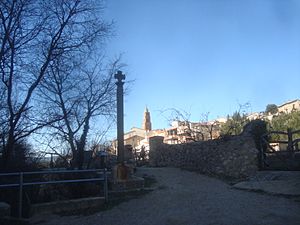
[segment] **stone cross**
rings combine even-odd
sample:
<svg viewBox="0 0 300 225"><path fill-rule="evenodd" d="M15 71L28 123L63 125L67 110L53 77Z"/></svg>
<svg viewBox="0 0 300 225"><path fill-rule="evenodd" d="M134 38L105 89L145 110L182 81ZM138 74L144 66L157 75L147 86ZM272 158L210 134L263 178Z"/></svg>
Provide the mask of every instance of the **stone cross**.
<svg viewBox="0 0 300 225"><path fill-rule="evenodd" d="M115 75L114 78L117 79L116 86L117 84L117 138L118 142L117 149L117 156L119 164L124 162L124 118L123 99L123 84L124 84L123 80L125 80L125 74L122 73L122 71L118 71Z"/></svg>

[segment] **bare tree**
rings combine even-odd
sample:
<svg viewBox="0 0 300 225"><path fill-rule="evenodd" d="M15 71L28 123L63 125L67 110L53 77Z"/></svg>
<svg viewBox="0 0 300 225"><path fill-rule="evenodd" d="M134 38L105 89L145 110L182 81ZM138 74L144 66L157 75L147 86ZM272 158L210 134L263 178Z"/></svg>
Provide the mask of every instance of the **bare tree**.
<svg viewBox="0 0 300 225"><path fill-rule="evenodd" d="M178 128L177 135L181 138L177 141L181 142L192 141L197 141L204 140L204 136L205 134L200 125L199 127L199 123L195 123L191 122L190 118L191 114L185 111L185 110L173 108L167 108L169 109L162 110L161 113L164 114L168 114L167 119L170 123L171 126L172 122L177 122L178 124Z"/></svg>
<svg viewBox="0 0 300 225"><path fill-rule="evenodd" d="M113 76L120 66L119 58L109 65L109 68L103 68L103 58L94 62L88 61L79 63L80 65L69 67L65 67L66 64L61 65L59 60L56 64L51 65L51 75L44 78L40 89L43 100L48 109L48 113L51 118L57 116L64 119L51 124L52 136L57 136L59 140L66 143L71 150L72 154L72 166L77 167L81 169L83 165L84 153L91 122L94 118L102 116L107 118L115 115L115 95L115 86Z"/></svg>
<svg viewBox="0 0 300 225"><path fill-rule="evenodd" d="M219 135L220 129L220 125L218 121L217 120L211 121L209 121L209 112L205 112L207 113L203 113L201 117L202 117L200 121L201 125L204 130L204 133L206 133L210 136L207 138L211 140L213 139L217 136Z"/></svg>
<svg viewBox="0 0 300 225"><path fill-rule="evenodd" d="M38 104L34 101L33 97L37 88L46 75L49 75L49 68L52 67L57 59L64 59L72 57L76 57L77 53L84 51L92 46L95 41L106 36L109 29L109 24L104 23L98 15L101 7L96 1L88 0L83 1L77 0L1 0L0 5L0 72L1 80L0 89L1 95L0 99L2 108L0 114L1 118L0 123L2 131L1 134L4 162L8 164L14 152L14 144L33 133L37 130L56 121L61 120L55 114L53 118L46 118L37 113L37 108Z"/></svg>
<svg viewBox="0 0 300 225"><path fill-rule="evenodd" d="M190 121L191 113L185 111L181 109L172 108L168 108L160 112L163 114L168 114L167 119L170 123L170 124L175 121L178 123L177 134L180 138L180 136L185 137L185 139L181 140L178 141L181 142L186 142L187 140L184 140L188 139L188 141L198 141L209 140L216 138L219 134L220 130L220 124L219 122L215 120L213 121L209 121L209 112L208 112L201 114L201 119L195 122Z"/></svg>

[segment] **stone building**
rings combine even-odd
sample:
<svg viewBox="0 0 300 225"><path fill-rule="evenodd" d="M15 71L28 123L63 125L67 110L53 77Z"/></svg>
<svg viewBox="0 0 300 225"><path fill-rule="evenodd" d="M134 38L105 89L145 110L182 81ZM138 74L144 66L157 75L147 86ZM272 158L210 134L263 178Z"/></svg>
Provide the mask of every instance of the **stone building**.
<svg viewBox="0 0 300 225"><path fill-rule="evenodd" d="M146 108L144 112L143 119L142 128L133 127L129 131L124 134L124 145L131 145L133 149L137 152L139 152L140 151L143 146L147 152L149 149L149 138L153 136L165 136L165 131L164 129L160 129L152 130L151 117L148 108ZM112 148L115 149L117 148L117 140L112 141Z"/></svg>
<svg viewBox="0 0 300 225"><path fill-rule="evenodd" d="M124 145L130 145L138 154L143 147L147 152L149 149L149 140L151 137L158 136L163 137L163 142L166 144L180 144L193 142L198 141L204 141L219 138L220 134L220 129L222 124L226 123L227 119L225 118L220 118L212 121L202 122L178 121L173 121L169 128L159 129L152 129L151 117L149 109L146 106L143 116L142 128L133 127L129 131L124 134ZM300 111L300 100L296 100L290 101L278 106L278 111L277 115L280 113L289 113L293 111ZM247 115L247 120L251 121L252 120L260 119L265 120L272 120L274 115L270 114L267 115L263 112L255 112ZM112 151L116 152L117 146L117 140L112 141Z"/></svg>
<svg viewBox="0 0 300 225"><path fill-rule="evenodd" d="M247 115L247 119L250 121L257 119L267 120L271 121L272 120L274 116L278 116L280 114L286 114L290 113L294 111L300 111L300 100L298 99L290 101L289 101L281 105L277 106L278 112L274 114L270 113L270 112L266 114L265 112L254 112Z"/></svg>
<svg viewBox="0 0 300 225"><path fill-rule="evenodd" d="M192 142L198 141L202 141L219 138L220 134L220 124L222 123L216 120L215 121L201 122L178 121L173 121L171 125L172 125L171 128L166 129L166 134L164 138L164 143L169 144L176 144Z"/></svg>
<svg viewBox="0 0 300 225"><path fill-rule="evenodd" d="M283 104L279 106L278 107L278 112L281 113L291 113L293 111L300 111L300 101L299 99L295 99L297 100L290 101Z"/></svg>
<svg viewBox="0 0 300 225"><path fill-rule="evenodd" d="M263 119L264 117L264 113L262 112L255 112L251 113L247 115L247 119L250 121L258 119Z"/></svg>
<svg viewBox="0 0 300 225"><path fill-rule="evenodd" d="M219 137L220 131L220 122L216 120L216 121L200 123L199 122L179 121L173 121L170 128L160 129L152 129L151 116L147 107L144 112L143 119L142 128L133 127L130 131L124 134L124 145L131 145L136 152L140 151L142 147L147 151L149 150L149 138L156 136L160 136L164 138L164 143L169 144L177 144L214 139ZM114 140L112 146L115 150L117 147L117 140Z"/></svg>

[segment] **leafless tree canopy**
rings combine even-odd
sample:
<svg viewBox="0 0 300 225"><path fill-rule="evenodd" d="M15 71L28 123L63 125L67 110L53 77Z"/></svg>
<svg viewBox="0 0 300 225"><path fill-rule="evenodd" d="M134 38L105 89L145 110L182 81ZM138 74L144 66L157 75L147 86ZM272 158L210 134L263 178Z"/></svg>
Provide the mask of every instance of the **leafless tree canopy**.
<svg viewBox="0 0 300 225"><path fill-rule="evenodd" d="M163 114L167 114L167 120L169 121L170 125L175 121L179 122L182 132L188 137L190 141L198 141L209 140L215 138L213 133L216 133L219 128L219 125L217 121L214 121L210 122L209 119L209 112L208 112L201 114L201 119L196 122L192 122L190 118L192 114L188 112L181 109L173 108L167 108L169 109L162 110L161 113Z"/></svg>
<svg viewBox="0 0 300 225"><path fill-rule="evenodd" d="M115 112L115 90L116 90L113 77L116 70L120 67L119 58L107 66L110 68L103 68L102 58L94 62L89 61L83 62L79 65L70 67L58 64L51 65L50 75L44 78L39 89L40 97L45 110L44 114L51 118L62 118L50 124L48 130L51 136L55 136L59 142L67 143L72 153L73 159L73 166L82 168L83 153L85 149L88 133L90 129L90 124L93 118L101 116L108 118L113 116Z"/></svg>
<svg viewBox="0 0 300 225"><path fill-rule="evenodd" d="M100 113L100 107L104 111L109 109L102 105L108 104L108 95L95 95L96 92L109 93L111 88L109 77L98 78L96 70L84 69L75 70L85 57L87 53L94 49L96 43L103 42L110 33L111 24L106 23L100 18L102 7L101 1L83 0L1 0L0 5L0 74L1 78L0 89L0 123L1 129L0 134L3 153L3 157L7 163L14 152L14 144L20 140L25 138L46 125L61 127L68 130L69 123L77 123L79 131L89 126L84 116L78 117L80 113L88 112L88 118ZM37 91L43 82L45 101L51 102L52 106L60 107L61 111L50 110L49 114L41 114L42 110L39 108L41 99ZM80 83L86 83L86 87ZM60 125L63 120L64 126ZM77 94L81 94L80 99ZM81 108L82 110L75 110Z"/></svg>

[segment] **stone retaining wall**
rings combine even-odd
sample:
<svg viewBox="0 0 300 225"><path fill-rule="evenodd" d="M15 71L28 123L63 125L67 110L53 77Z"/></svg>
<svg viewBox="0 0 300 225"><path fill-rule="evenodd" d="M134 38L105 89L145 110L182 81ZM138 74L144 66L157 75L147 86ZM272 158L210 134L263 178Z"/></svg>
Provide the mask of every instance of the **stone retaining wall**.
<svg viewBox="0 0 300 225"><path fill-rule="evenodd" d="M154 137L150 138L150 147L149 158L151 166L169 166L195 170L206 174L232 178L244 178L253 175L258 169L258 160L257 155L258 151L255 146L255 142L252 136L248 134L244 134L239 136L230 136L225 138L206 141L174 145L164 144L162 137Z"/></svg>

